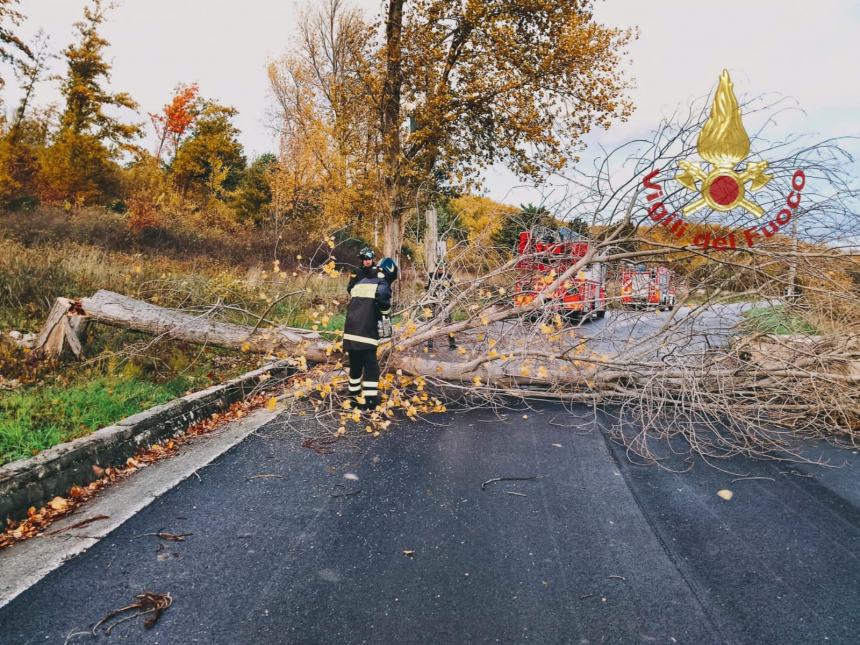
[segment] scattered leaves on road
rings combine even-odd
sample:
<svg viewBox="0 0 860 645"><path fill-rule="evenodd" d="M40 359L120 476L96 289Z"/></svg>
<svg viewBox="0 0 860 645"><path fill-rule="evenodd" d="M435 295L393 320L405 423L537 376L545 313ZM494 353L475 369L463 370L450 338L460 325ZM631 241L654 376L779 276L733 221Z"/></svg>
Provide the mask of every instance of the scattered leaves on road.
<svg viewBox="0 0 860 645"><path fill-rule="evenodd" d="M722 489L717 492L717 496L726 501L732 500L733 495L733 491L726 489Z"/></svg>
<svg viewBox="0 0 860 645"><path fill-rule="evenodd" d="M69 514L103 488L126 477L140 469L174 454L179 446L183 445L193 437L208 433L226 423L246 416L252 410L258 408L266 403L266 396L260 395L233 404L229 408L191 426L179 437L161 442L141 450L135 455L127 460L125 466L104 468L93 464L92 471L98 479L84 486L73 485L65 497L59 496L55 497L42 508L29 507L26 518L18 521L12 520L8 521L6 529L0 535L0 549L35 536L42 532L55 521Z"/></svg>

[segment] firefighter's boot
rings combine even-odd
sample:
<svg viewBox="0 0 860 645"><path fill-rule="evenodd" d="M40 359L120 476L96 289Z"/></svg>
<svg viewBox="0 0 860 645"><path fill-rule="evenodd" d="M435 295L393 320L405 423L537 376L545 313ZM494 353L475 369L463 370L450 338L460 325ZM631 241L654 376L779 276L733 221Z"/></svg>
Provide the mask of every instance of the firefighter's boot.
<svg viewBox="0 0 860 645"><path fill-rule="evenodd" d="M354 379L350 377L348 384L348 400L352 403L354 407L361 393L361 377Z"/></svg>
<svg viewBox="0 0 860 645"><path fill-rule="evenodd" d="M378 381L364 381L362 385L362 395L364 399L364 404L360 407L364 410L375 410L379 403Z"/></svg>

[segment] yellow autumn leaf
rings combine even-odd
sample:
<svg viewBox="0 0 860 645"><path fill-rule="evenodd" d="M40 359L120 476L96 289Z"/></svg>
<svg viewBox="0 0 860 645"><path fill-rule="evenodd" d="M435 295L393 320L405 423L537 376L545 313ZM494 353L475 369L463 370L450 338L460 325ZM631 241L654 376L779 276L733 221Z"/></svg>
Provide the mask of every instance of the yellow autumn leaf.
<svg viewBox="0 0 860 645"><path fill-rule="evenodd" d="M473 377L472 381L474 385L478 386L482 385L482 382L480 377L478 376L474 376L476 377Z"/></svg>
<svg viewBox="0 0 860 645"><path fill-rule="evenodd" d="M247 352L249 351L251 347L249 343L246 342L241 345L241 351L243 352Z"/></svg>
<svg viewBox="0 0 860 645"><path fill-rule="evenodd" d="M268 399L267 406L266 406L269 411L273 411L276 409L277 405L277 401L276 397L272 397Z"/></svg>
<svg viewBox="0 0 860 645"><path fill-rule="evenodd" d="M53 510L58 511L62 511L66 510L69 506L68 500L62 497L57 496L52 499L49 503L49 505Z"/></svg>

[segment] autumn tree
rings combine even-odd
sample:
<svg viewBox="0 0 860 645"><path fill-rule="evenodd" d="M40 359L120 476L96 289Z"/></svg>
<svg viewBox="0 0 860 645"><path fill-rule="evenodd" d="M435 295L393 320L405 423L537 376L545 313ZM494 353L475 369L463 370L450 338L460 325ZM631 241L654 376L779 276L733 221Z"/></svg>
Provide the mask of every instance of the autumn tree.
<svg viewBox="0 0 860 645"><path fill-rule="evenodd" d="M451 204L457 215L458 221L467 233L467 238L471 244L482 240L485 245L489 244L498 233L508 218L518 212L517 208L497 202L489 198L471 194L466 194L452 200Z"/></svg>
<svg viewBox="0 0 860 645"><path fill-rule="evenodd" d="M193 187L197 188L203 195L226 199L228 193L237 186L246 163L241 144L238 140L239 131L231 121L238 112L233 108L210 100L203 101L199 113L195 119L191 133L179 146L171 165L174 181L184 196Z"/></svg>
<svg viewBox="0 0 860 645"><path fill-rule="evenodd" d="M275 93L290 98L304 95L325 100L314 102L314 109L331 128L326 132L340 152L342 142L362 142L363 146L346 145L346 151L361 158L355 165L365 178L376 176L371 207L382 210L385 221L385 254L398 254L408 213L440 183L465 185L492 162L505 162L520 176L536 180L572 161L582 135L595 126L607 127L615 118L625 118L633 108L623 97L627 87L619 71L621 55L633 32L605 27L594 21L590 2L556 2L552 0L509 0L501 3L482 0L389 0L384 3L383 28L372 40L362 20L339 0L330 0L320 17L304 27L302 39L273 75L275 81L288 78L292 83L275 83ZM279 100L286 121L295 120L296 105ZM348 181L356 185L357 178L347 175Z"/></svg>
<svg viewBox="0 0 860 645"><path fill-rule="evenodd" d="M357 9L347 7L343 0L328 0L319 8L307 9L300 18L298 41L289 54L269 68L270 83L277 108L278 125L281 136L281 151L277 182L277 203L291 205L283 212L317 212L334 229L350 221L358 231L370 236L383 223L379 214L381 203L378 131L378 79L372 58L372 29ZM308 198L317 200L309 210ZM309 225L316 230L321 222Z"/></svg>
<svg viewBox="0 0 860 645"><path fill-rule="evenodd" d="M38 168L38 151L46 145L49 124L53 113L53 109L34 111L31 105L36 87L43 77L50 57L47 38L40 30L31 49L32 58L20 58L15 63L15 71L24 91L11 120L0 125L0 206L15 207L33 199Z"/></svg>
<svg viewBox="0 0 860 645"><path fill-rule="evenodd" d="M22 57L32 58L33 54L29 47L13 30L23 22L24 16L13 7L19 4L19 0L0 0L0 62L14 63ZM2 74L0 74L0 89L5 83Z"/></svg>
<svg viewBox="0 0 860 645"><path fill-rule="evenodd" d="M190 131L202 108L202 102L199 95L199 88L197 83L186 85L178 85L171 101L163 107L161 113L149 113L150 119L155 130L158 142L155 155L160 161L166 144L170 147L171 158L175 155L183 139Z"/></svg>
<svg viewBox="0 0 860 645"><path fill-rule="evenodd" d="M132 143L140 134L140 125L123 123L107 112L117 108L136 109L137 105L127 93L110 93L104 86L110 79L111 65L105 60L104 50L110 44L97 32L107 16L101 0L93 0L84 10L84 19L75 24L79 39L63 51L68 69L60 90L66 102L58 130L51 146L46 150L41 161L42 191L48 200L67 200L77 205L102 199L117 191L117 167L115 162L123 153L135 149Z"/></svg>

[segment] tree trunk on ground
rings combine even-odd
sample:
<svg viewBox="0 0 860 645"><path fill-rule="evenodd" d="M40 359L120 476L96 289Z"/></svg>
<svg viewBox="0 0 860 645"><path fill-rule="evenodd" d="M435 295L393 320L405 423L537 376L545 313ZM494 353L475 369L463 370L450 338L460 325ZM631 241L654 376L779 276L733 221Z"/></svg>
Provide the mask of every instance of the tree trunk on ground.
<svg viewBox="0 0 860 645"><path fill-rule="evenodd" d="M290 328L262 328L255 330L251 327L213 320L205 314L195 315L163 307L101 289L93 296L74 301L64 298L58 298L45 326L37 339L36 347L51 355L59 355L68 339L67 329L75 329L80 323L75 319L83 319L142 332L169 339L265 354L284 352L303 354L311 361L327 360L326 347L330 344L316 332ZM71 348L78 354L73 342Z"/></svg>
<svg viewBox="0 0 860 645"><path fill-rule="evenodd" d="M344 358L342 352L317 332L286 327L255 328L211 319L206 312L196 315L163 307L101 289L92 296L77 300L58 298L45 325L38 338L36 348L54 356L59 355L68 344L76 355L82 355L81 345L74 330L87 322L97 322L150 334L157 337L262 354L301 357L312 363L330 362ZM587 375L585 371L573 371L561 360L552 372L553 379L517 376L520 362L515 359L505 366L497 362L465 362L438 360L396 351L381 359L388 369L400 369L409 374L426 376L452 382L472 382L477 376L485 383L492 383L502 387L516 387L520 385L548 386L563 383L582 383ZM552 365L553 359L548 357L547 364Z"/></svg>

